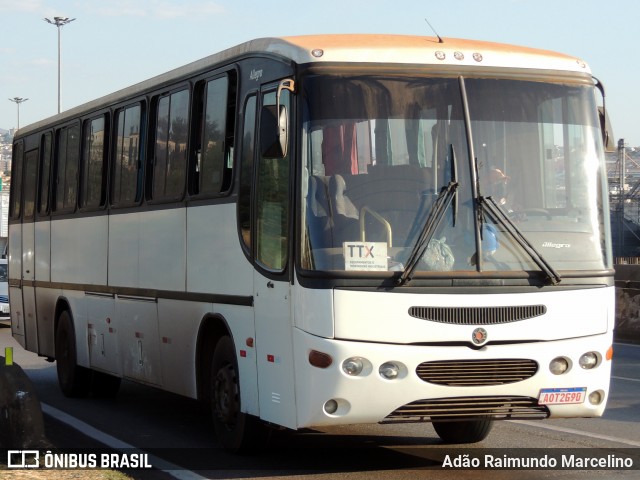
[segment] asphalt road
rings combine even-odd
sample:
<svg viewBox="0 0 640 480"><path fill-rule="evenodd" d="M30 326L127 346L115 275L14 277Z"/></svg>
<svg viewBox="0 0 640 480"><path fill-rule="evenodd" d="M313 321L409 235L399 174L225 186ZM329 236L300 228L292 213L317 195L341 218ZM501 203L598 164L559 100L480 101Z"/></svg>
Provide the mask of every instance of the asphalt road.
<svg viewBox="0 0 640 480"><path fill-rule="evenodd" d="M34 383L44 411L48 438L59 448L93 448L105 445L122 449L139 448L149 453L155 470L126 472L135 478L148 479L178 478L187 479L207 478L330 479L474 479L478 478L505 479L543 479L640 478L640 346L616 344L613 363L612 390L604 417L597 419L568 419L537 422L513 421L497 422L487 440L461 450L442 444L430 424L352 426L292 433L276 432L268 450L252 456L233 456L219 449L214 437L207 408L196 401L126 381L115 399L68 399L62 396L57 385L55 366L22 349L11 337L9 328L0 328L0 355L6 346L14 346L14 361L22 366ZM585 456L631 456L636 470L552 469L522 470L495 469L459 469L443 467L443 461L467 458L466 454L482 459L488 454L499 460L506 453L510 456L539 457L584 452Z"/></svg>

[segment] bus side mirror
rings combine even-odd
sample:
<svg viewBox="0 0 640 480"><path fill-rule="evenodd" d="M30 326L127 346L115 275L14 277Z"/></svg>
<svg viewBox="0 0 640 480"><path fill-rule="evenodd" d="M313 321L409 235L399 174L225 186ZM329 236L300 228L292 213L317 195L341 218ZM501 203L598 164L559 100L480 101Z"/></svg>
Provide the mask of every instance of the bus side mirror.
<svg viewBox="0 0 640 480"><path fill-rule="evenodd" d="M614 141L613 131L610 123L605 105L605 98L606 98L604 86L596 77L592 77L594 81L594 85L600 92L602 99L602 106L598 106L598 113L603 141L604 150L608 153L615 152L617 151L617 146Z"/></svg>
<svg viewBox="0 0 640 480"><path fill-rule="evenodd" d="M599 118L603 139L603 143L605 151L609 153L617 151L617 145L614 140L614 137L612 127L610 123L608 115L606 111L603 107L598 107Z"/></svg>
<svg viewBox="0 0 640 480"><path fill-rule="evenodd" d="M286 107L280 104L279 111L277 105L267 105L262 107L260 123L260 141L262 158L283 158L287 156L288 136L288 116Z"/></svg>

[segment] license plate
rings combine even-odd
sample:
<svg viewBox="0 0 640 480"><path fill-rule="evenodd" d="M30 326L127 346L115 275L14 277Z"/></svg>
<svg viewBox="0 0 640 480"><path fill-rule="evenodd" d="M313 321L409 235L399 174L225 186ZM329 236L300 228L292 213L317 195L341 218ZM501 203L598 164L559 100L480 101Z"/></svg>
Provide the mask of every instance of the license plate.
<svg viewBox="0 0 640 480"><path fill-rule="evenodd" d="M538 403L542 405L577 404L584 403L586 396L587 387L575 387L573 388L553 388L541 389Z"/></svg>
<svg viewBox="0 0 640 480"><path fill-rule="evenodd" d="M3 313L9 313L10 309L8 304L0 304L0 312Z"/></svg>

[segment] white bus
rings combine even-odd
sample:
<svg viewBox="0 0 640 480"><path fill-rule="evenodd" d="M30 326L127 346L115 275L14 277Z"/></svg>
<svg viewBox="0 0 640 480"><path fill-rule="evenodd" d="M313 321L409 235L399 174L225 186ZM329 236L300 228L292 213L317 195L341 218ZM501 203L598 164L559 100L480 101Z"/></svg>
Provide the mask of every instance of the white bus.
<svg viewBox="0 0 640 480"><path fill-rule="evenodd" d="M608 398L614 319L614 287L598 83L583 60L545 51L472 41L384 35L331 35L253 40L19 130L14 142L9 235L10 304L13 336L28 350L56 361L60 387L67 396L114 395L123 377L210 403L219 443L232 451L251 447L268 425L291 429L359 423L432 422L439 437L452 444L484 440L495 420L601 416Z"/></svg>

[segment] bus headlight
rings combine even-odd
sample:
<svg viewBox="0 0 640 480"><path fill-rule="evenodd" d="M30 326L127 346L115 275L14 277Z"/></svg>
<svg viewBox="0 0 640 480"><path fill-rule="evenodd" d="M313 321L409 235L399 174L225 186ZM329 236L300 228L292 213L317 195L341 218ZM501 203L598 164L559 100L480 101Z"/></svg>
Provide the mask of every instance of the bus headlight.
<svg viewBox="0 0 640 480"><path fill-rule="evenodd" d="M581 356L579 360L579 364L581 368L589 370L597 366L598 362L598 355L594 352L587 352Z"/></svg>
<svg viewBox="0 0 640 480"><path fill-rule="evenodd" d="M350 376L357 376L361 374L364 368L364 360L360 357L352 357L345 360L342 364L342 368L345 373Z"/></svg>
<svg viewBox="0 0 640 480"><path fill-rule="evenodd" d="M555 375L559 375L563 374L568 371L569 367L569 363L567 359L563 357L556 357L550 362L549 367L550 371Z"/></svg>
<svg viewBox="0 0 640 480"><path fill-rule="evenodd" d="M395 379L399 376L400 372L400 367L397 363L393 362L386 362L379 367L379 373L384 379L391 380Z"/></svg>

